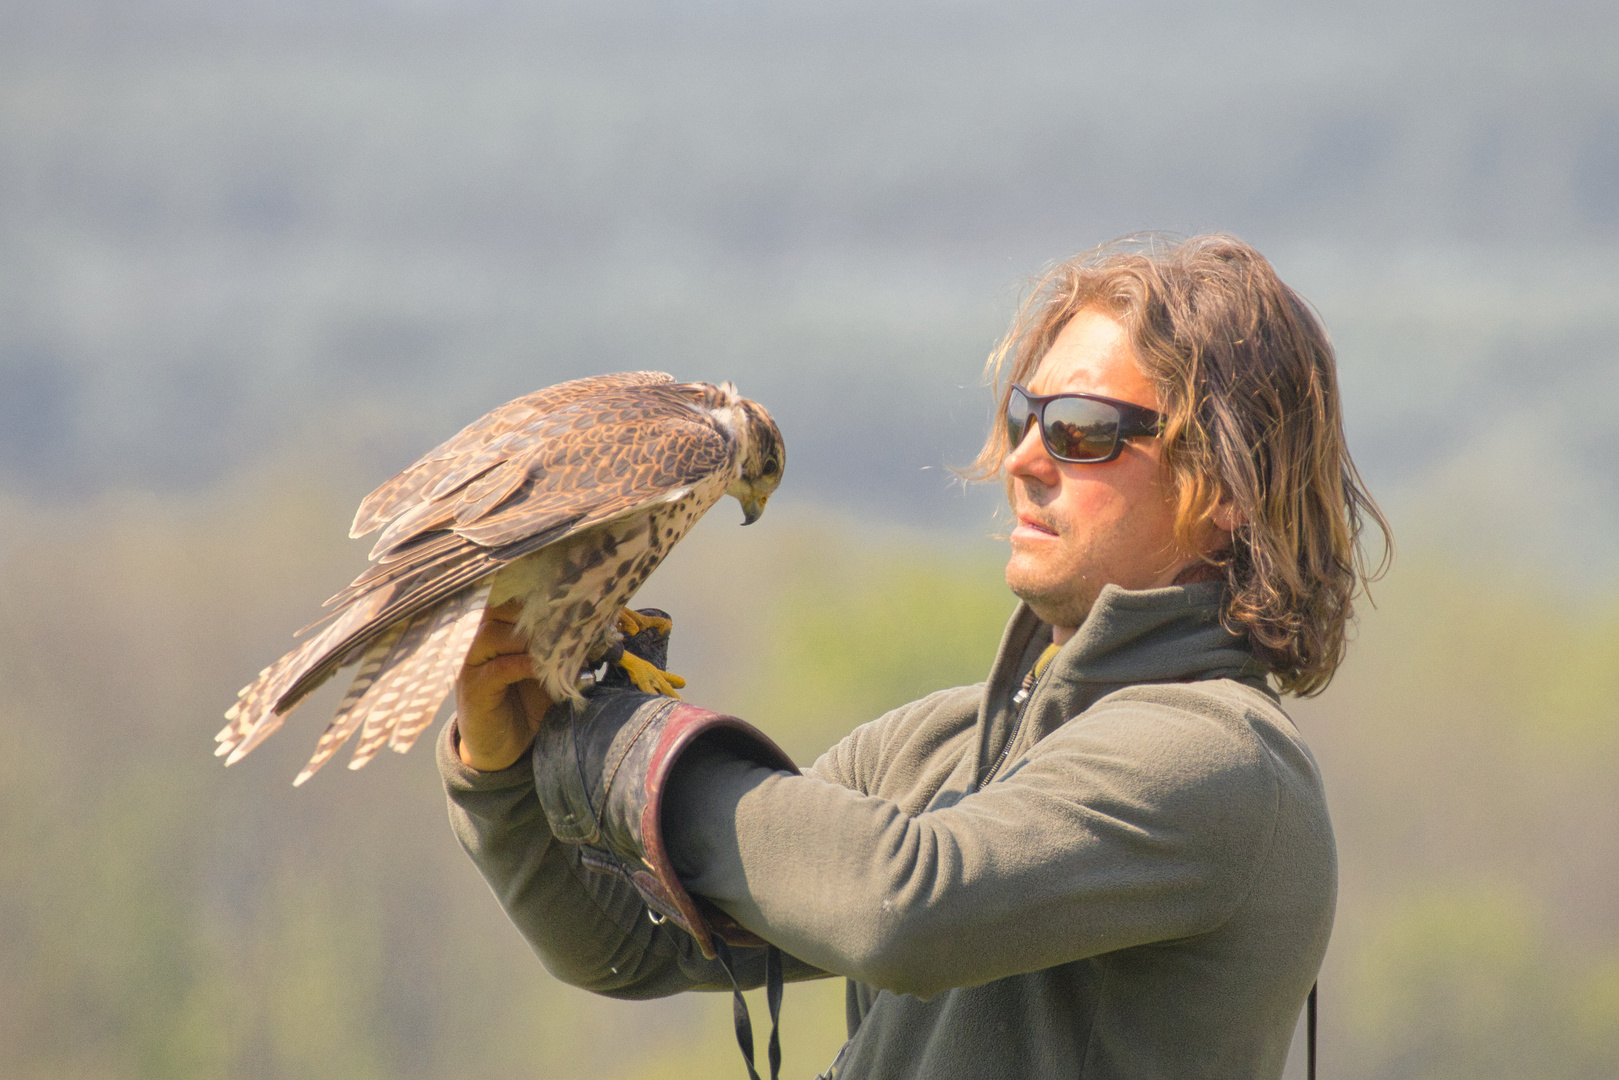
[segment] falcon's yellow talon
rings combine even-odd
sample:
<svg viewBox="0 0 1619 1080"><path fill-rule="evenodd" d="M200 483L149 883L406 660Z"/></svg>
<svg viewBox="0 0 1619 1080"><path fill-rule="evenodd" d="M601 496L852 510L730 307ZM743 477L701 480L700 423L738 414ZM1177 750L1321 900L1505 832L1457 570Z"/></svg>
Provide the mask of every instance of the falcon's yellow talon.
<svg viewBox="0 0 1619 1080"><path fill-rule="evenodd" d="M686 680L679 675L662 671L651 663L626 651L617 662L640 691L681 699L676 689L686 686Z"/></svg>
<svg viewBox="0 0 1619 1080"><path fill-rule="evenodd" d="M645 615L623 606L618 612L617 627L625 637L634 637L646 629L654 629L667 636L672 630L672 620Z"/></svg>

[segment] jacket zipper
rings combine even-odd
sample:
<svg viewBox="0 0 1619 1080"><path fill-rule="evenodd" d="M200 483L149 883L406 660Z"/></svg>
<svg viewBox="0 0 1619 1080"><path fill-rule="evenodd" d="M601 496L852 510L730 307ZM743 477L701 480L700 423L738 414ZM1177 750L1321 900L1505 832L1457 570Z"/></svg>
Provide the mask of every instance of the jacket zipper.
<svg viewBox="0 0 1619 1080"><path fill-rule="evenodd" d="M1018 709L1013 725L1006 742L994 765L979 783L975 790L981 790L992 781L1007 760L1021 730L1021 724L1034 693L1045 676L1043 670L1032 686L1021 688L1013 698L1013 703Z"/></svg>

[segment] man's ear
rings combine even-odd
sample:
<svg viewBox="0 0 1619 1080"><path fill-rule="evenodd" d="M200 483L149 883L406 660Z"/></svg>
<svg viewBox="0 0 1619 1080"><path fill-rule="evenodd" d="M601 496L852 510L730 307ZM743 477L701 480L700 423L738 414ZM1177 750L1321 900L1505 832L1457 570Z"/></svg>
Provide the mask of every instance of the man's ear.
<svg viewBox="0 0 1619 1080"><path fill-rule="evenodd" d="M1240 525L1246 523L1247 517L1228 498L1216 504L1210 514L1210 520L1219 528L1227 532L1232 532Z"/></svg>

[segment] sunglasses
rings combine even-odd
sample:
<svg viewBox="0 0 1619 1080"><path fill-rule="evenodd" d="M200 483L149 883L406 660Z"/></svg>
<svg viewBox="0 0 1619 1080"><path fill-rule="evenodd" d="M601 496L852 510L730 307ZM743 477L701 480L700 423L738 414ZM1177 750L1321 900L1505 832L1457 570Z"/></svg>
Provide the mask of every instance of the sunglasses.
<svg viewBox="0 0 1619 1080"><path fill-rule="evenodd" d="M1045 450L1056 460L1073 463L1106 463L1118 457L1126 438L1158 436L1166 421L1161 414L1141 406L1097 395L1068 393L1037 397L1015 382L1011 386L1006 408L1006 419L1010 447L1015 448L1022 444L1032 419L1037 424Z"/></svg>

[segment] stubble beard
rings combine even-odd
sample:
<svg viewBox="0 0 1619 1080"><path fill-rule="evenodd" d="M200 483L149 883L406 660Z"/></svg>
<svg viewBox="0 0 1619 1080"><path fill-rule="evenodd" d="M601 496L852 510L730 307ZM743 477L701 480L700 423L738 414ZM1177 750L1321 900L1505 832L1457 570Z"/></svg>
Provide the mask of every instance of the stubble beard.
<svg viewBox="0 0 1619 1080"><path fill-rule="evenodd" d="M1078 572L1065 578L1046 568L1044 574L1033 568L1019 565L1019 553L1015 549L1006 569L1006 582L1011 591L1029 606L1037 617L1051 626L1075 628L1083 624L1101 589L1085 574Z"/></svg>

